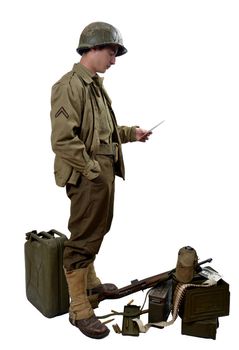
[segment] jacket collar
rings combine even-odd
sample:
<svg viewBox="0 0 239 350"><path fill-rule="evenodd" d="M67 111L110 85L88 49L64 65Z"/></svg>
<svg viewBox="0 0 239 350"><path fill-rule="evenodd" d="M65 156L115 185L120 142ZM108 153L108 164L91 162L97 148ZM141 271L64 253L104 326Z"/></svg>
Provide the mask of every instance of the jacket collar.
<svg viewBox="0 0 239 350"><path fill-rule="evenodd" d="M96 78L99 82L99 83L102 87L103 80L104 79L97 74L94 76L85 66L80 63L75 63L73 67L73 72L74 72L79 76L88 84L90 84L94 82L94 80L92 79Z"/></svg>

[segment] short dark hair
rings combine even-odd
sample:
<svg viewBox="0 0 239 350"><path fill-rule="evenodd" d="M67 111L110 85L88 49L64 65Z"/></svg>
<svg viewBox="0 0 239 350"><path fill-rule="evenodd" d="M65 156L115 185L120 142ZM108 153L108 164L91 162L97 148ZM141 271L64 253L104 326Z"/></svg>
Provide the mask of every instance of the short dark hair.
<svg viewBox="0 0 239 350"><path fill-rule="evenodd" d="M86 48L81 50L81 54L84 54L94 49L97 50L102 50L106 48L109 48L114 50L116 54L118 50L118 45L112 44L104 44L102 45L97 45L91 48Z"/></svg>
<svg viewBox="0 0 239 350"><path fill-rule="evenodd" d="M93 47L96 49L103 50L101 49L109 48L114 50L116 54L118 50L118 45L116 44L103 44L105 45L100 45Z"/></svg>

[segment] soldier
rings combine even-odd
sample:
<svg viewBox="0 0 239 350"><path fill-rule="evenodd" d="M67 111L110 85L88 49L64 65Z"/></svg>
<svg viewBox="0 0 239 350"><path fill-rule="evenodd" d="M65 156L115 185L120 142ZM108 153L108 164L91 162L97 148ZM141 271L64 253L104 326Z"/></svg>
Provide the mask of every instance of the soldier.
<svg viewBox="0 0 239 350"><path fill-rule="evenodd" d="M151 132L137 127L118 126L114 113L111 106L111 101L103 85L103 79L96 73L103 73L116 62L116 57L126 54L127 50L124 46L121 35L117 29L108 23L96 22L88 25L81 34L77 51L81 56L80 62L74 65L72 70L65 75L53 85L51 98L52 148L55 154L54 169L56 184L62 187L66 186L66 191L71 203L71 209L68 227L71 234L65 245L64 254L64 269L68 285L70 298L69 321L87 336L93 338L103 338L109 334L109 329L96 318L87 296L89 292L108 295L117 293L117 287L113 284L102 284L95 271L93 262L100 248L104 236L110 229L113 213L115 175L124 178L124 165L121 147L122 143L147 140Z"/></svg>

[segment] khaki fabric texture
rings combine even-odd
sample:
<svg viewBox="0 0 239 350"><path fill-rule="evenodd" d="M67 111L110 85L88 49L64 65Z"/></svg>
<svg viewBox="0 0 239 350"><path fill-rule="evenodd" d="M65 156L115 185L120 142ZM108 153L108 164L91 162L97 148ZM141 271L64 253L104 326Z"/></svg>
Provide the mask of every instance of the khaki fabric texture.
<svg viewBox="0 0 239 350"><path fill-rule="evenodd" d="M74 65L72 70L66 74L56 83L52 86L51 101L51 123L52 127L51 140L52 148L55 154L54 171L56 184L63 187L68 183L72 184L76 184L81 174L90 180L95 178L99 175L100 171L99 165L95 157L100 144L100 121L99 119L102 114L102 108L105 109L105 102L112 121L113 132L112 135L112 141L119 144L119 156L115 168L115 174L123 178L125 177L124 164L121 145L123 143L136 141L136 136L135 127L118 126L111 104L110 99L102 84L103 101L102 95L98 93L94 83L92 75L82 64L79 63ZM99 82L104 80L99 77Z"/></svg>
<svg viewBox="0 0 239 350"><path fill-rule="evenodd" d="M179 250L178 254L178 258L176 268L176 273L175 273L177 281L184 283L188 283L191 282L194 276L195 271L198 260L197 254L194 248L190 247L184 247Z"/></svg>
<svg viewBox="0 0 239 350"><path fill-rule="evenodd" d="M110 113L106 99L104 95L103 85L103 80L98 76L94 77L93 76L94 85L96 92L99 97L101 96L102 97L101 101L99 98L100 109L99 122L99 133L100 143L107 144L111 144L112 142L112 136L114 129L114 127Z"/></svg>
<svg viewBox="0 0 239 350"><path fill-rule="evenodd" d="M69 293L70 297L70 304L69 313L70 319L74 321L76 320L87 319L94 315L94 313L87 296L86 290L87 276L88 272L88 268L81 268L83 269L78 269L71 271L66 271L65 269L65 274L68 286Z"/></svg>
<svg viewBox="0 0 239 350"><path fill-rule="evenodd" d="M95 180L90 181L86 177L81 176L76 186L68 184L66 188L68 196L71 202L71 209L68 227L71 234L70 239L65 242L64 257L64 265L68 270L86 267L94 261L95 257L99 250L105 235L110 229L113 216L114 197L115 187L115 179L113 161L112 157L102 155L98 155L96 160L100 163L101 173Z"/></svg>
<svg viewBox="0 0 239 350"><path fill-rule="evenodd" d="M87 289L92 289L100 285L101 284L101 280L97 277L94 266L94 263L90 263L88 267L87 284Z"/></svg>

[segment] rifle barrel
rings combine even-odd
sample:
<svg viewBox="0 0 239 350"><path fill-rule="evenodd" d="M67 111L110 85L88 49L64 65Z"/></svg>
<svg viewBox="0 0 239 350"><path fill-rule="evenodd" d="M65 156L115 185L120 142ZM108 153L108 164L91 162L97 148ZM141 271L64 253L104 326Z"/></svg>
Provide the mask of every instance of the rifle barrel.
<svg viewBox="0 0 239 350"><path fill-rule="evenodd" d="M154 287L160 283L161 283L169 279L176 270L176 268L173 269L144 279L143 279L139 281L137 280L132 281L131 284L124 287L118 289L118 293L115 294L109 297L99 296L98 299L99 302L105 299L117 299L134 293L143 290ZM208 262L210 263L212 260L212 258L210 258L198 263L198 267Z"/></svg>

